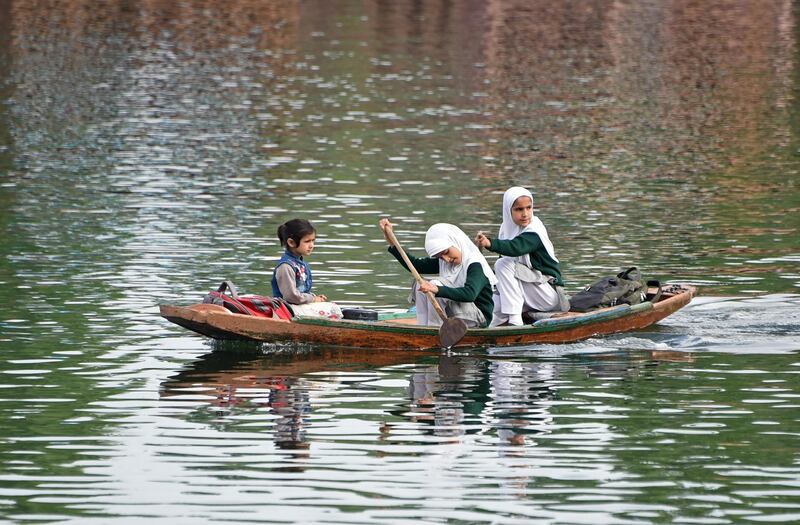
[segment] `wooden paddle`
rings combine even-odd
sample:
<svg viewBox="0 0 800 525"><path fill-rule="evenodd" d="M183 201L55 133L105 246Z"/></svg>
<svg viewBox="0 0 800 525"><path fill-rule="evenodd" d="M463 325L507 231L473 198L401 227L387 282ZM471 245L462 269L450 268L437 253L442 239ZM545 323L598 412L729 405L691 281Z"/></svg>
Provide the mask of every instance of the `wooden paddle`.
<svg viewBox="0 0 800 525"><path fill-rule="evenodd" d="M468 328L466 324L462 319L456 318L448 318L446 314L432 292L424 292L442 320L443 323L439 331L439 340L442 347L446 348L450 348L461 340L466 333ZM424 281L415 268L393 233L391 226L387 225L384 231L393 246L398 250L406 265L420 286Z"/></svg>

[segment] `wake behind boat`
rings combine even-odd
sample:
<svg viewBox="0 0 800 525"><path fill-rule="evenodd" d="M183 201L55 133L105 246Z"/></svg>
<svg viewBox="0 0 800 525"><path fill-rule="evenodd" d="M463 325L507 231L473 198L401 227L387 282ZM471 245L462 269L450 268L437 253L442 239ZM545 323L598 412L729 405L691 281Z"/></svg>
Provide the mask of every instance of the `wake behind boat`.
<svg viewBox="0 0 800 525"><path fill-rule="evenodd" d="M413 314L380 314L377 321L296 317L290 320L266 318L232 313L222 306L211 304L196 304L187 307L160 305L160 315L169 321L205 336L221 340L245 340L261 342L289 342L334 345L347 347L398 350L440 348L439 328L434 326L417 326ZM686 285L672 285L657 294L657 289L651 289L649 295L655 302L649 300L633 306L619 305L585 313L567 312L520 327L514 326L469 329L455 347L522 345L548 343L569 343L592 337L639 330L658 322L688 304L696 292L694 287Z"/></svg>

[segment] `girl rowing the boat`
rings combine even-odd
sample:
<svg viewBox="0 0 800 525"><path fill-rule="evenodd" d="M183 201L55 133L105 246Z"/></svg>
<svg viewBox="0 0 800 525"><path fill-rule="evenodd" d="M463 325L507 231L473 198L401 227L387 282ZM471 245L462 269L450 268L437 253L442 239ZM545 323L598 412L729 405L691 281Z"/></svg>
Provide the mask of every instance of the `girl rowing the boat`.
<svg viewBox="0 0 800 525"><path fill-rule="evenodd" d="M303 258L309 256L314 250L316 239L316 230L310 222L304 219L293 219L280 225L277 232L279 240L285 251L274 269L271 283L273 296L282 299L290 305L295 316L327 317L341 320L342 314L340 307L335 303L328 301L326 295L317 295L311 292L312 286L312 277L310 265Z"/></svg>
<svg viewBox="0 0 800 525"><path fill-rule="evenodd" d="M478 247L488 249L501 255L495 264L498 294L494 298L494 308L492 326L523 324L522 313L532 312L533 318L550 316L553 312L569 311L569 302L563 291L563 283L559 263L553 245L541 220L533 214L532 195L526 188L512 187L506 191L503 197L502 220L498 238L492 240L480 231L474 240Z"/></svg>
<svg viewBox="0 0 800 525"><path fill-rule="evenodd" d="M492 290L497 280L488 263L477 248L461 229L451 224L440 223L429 227L425 237L425 247L428 257L419 258L409 255L410 262L420 274L439 274L436 279L425 281L420 285L414 282L410 299L416 306L417 325L440 326L442 321L426 296L425 292L432 292L448 316L462 319L470 327L485 327L491 322L493 309ZM392 230L393 225L387 218L379 220L379 225L390 245L388 251L408 270L398 250L393 245L386 230Z"/></svg>

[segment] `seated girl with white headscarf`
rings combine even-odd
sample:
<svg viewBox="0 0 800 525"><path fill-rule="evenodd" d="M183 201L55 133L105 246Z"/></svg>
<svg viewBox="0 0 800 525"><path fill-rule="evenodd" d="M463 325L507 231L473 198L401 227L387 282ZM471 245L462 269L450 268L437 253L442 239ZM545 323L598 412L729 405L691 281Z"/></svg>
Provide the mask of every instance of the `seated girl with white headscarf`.
<svg viewBox="0 0 800 525"><path fill-rule="evenodd" d="M452 224L440 223L430 227L426 234L425 247L428 257L418 258L408 254L409 259L419 274L439 274L436 279L424 282L420 285L414 284L412 296L416 306L417 324L429 326L440 326L442 322L425 293L432 292L448 316L462 319L470 327L486 327L491 321L494 308L493 299L493 288L497 280L485 258L462 230ZM389 252L408 270L399 252L392 244L385 230L394 227L388 219L381 219L379 225L390 245Z"/></svg>
<svg viewBox="0 0 800 525"><path fill-rule="evenodd" d="M474 242L480 247L502 255L495 264L498 281L492 327L504 324L523 325L522 312L534 312L533 318L548 316L544 312L561 312L569 310L569 302L563 291L563 283L559 263L553 245L541 220L533 214L532 195L526 188L512 187L505 192L503 199L502 222L497 240L491 239L479 231Z"/></svg>

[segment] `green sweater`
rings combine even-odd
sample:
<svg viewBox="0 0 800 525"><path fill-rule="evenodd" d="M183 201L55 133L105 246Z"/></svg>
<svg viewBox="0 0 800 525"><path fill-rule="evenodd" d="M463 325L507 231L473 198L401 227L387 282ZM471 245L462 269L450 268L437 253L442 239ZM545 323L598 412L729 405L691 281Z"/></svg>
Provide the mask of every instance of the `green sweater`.
<svg viewBox="0 0 800 525"><path fill-rule="evenodd" d="M526 232L510 240L491 239L491 243L489 250L504 256L515 257L522 256L528 254L530 257L532 267L544 274L555 278L555 284L563 287L564 283L562 279L559 263L550 257L538 234L531 232Z"/></svg>
<svg viewBox="0 0 800 525"><path fill-rule="evenodd" d="M492 287L482 268L481 263L473 263L468 267L466 281L462 287L439 286L436 296L453 300L459 302L473 302L483 314L486 321L485 327L491 322L494 305L492 297ZM407 253L409 259L416 270L421 274L439 274L439 259L430 257L418 258ZM395 246L390 246L388 250L408 271L407 266Z"/></svg>

